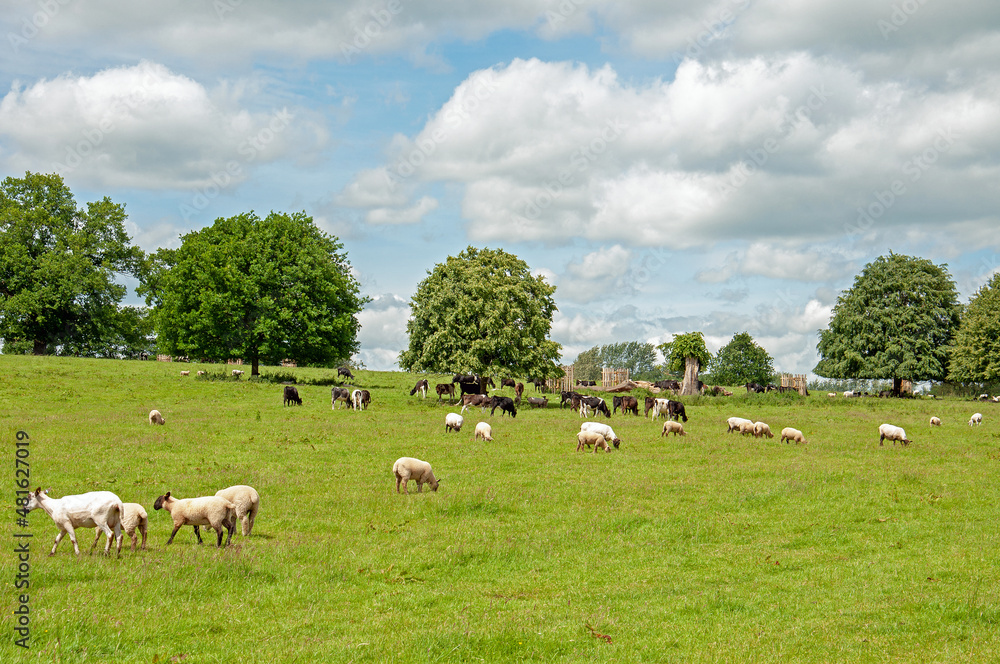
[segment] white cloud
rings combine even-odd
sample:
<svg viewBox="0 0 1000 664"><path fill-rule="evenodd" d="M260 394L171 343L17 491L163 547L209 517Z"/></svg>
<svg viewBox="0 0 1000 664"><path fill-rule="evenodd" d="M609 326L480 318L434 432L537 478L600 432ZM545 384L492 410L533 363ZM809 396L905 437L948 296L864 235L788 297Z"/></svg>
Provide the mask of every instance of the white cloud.
<svg viewBox="0 0 1000 664"><path fill-rule="evenodd" d="M357 338L364 349L380 348L390 348L396 354L407 347L408 339L406 328L410 313L409 302L393 294L374 295L357 317L362 327Z"/></svg>
<svg viewBox="0 0 1000 664"><path fill-rule="evenodd" d="M437 200L425 195L412 206L407 208L377 208L369 211L366 216L366 222L372 224L387 224L391 225L406 224L414 224L419 222L430 212L436 209L439 204Z"/></svg>

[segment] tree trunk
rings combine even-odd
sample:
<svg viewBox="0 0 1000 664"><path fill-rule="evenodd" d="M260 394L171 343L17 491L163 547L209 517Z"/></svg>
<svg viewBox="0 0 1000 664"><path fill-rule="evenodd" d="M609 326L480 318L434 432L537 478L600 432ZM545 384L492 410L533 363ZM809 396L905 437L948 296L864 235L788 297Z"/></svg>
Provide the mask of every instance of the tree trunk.
<svg viewBox="0 0 1000 664"><path fill-rule="evenodd" d="M479 394L487 394L487 384L488 376L484 375L480 375L479 384Z"/></svg>
<svg viewBox="0 0 1000 664"><path fill-rule="evenodd" d="M34 340L33 345L33 355L44 355L45 353L47 344L43 341L39 340Z"/></svg>
<svg viewBox="0 0 1000 664"><path fill-rule="evenodd" d="M693 395L698 394L698 374L700 366L698 360L692 357L688 357L685 361L685 372L681 390L681 395Z"/></svg>
<svg viewBox="0 0 1000 664"><path fill-rule="evenodd" d="M901 396L902 379L894 376L893 380L892 395L897 398Z"/></svg>

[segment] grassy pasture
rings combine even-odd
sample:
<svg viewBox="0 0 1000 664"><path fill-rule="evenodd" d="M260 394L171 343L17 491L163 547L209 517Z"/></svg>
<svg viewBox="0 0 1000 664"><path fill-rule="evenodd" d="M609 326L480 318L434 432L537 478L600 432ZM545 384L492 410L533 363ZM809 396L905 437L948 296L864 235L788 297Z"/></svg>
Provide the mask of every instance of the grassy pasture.
<svg viewBox="0 0 1000 664"><path fill-rule="evenodd" d="M150 517L149 551L87 556L94 530L80 531L82 557L77 561L67 537L53 558L47 556L57 529L41 510L21 529L8 508L0 567L4 607L0 661L371 662L776 662L988 662L1000 658L1000 483L1000 406L956 400L892 400L752 395L687 400L689 436L660 438L661 423L619 414L611 420L623 448L611 454L575 453L579 416L566 409L520 410L516 419L469 411L461 434L445 434L444 414L458 409L408 396L414 375L358 371L356 385L372 390L373 404L368 412L330 411L329 386L299 385L304 407L282 408L280 384L180 377L180 369L220 371L218 366L0 356L0 422L8 471L2 480L4 504L13 504L15 432L29 432L32 486L51 487L53 497L105 488L146 507ZM151 505L167 489L179 497L207 495L237 482L254 485L263 503L252 537L235 536L229 550L197 545L189 527L166 546L172 523ZM14 646L14 533L32 532L30 570L31 649ZM397 496L390 465L403 454L431 461L441 482L440 491ZM731 414L802 429L810 443L796 446L724 433ZM878 445L877 426L884 421L903 426L914 443L908 448ZM482 419L493 423L494 443L472 442L473 426ZM329 378L330 370L290 369L302 381ZM164 413L166 427L151 427L145 418L152 407ZM965 424L977 409L986 417L978 429ZM927 426L931 414L944 420L939 430Z"/></svg>

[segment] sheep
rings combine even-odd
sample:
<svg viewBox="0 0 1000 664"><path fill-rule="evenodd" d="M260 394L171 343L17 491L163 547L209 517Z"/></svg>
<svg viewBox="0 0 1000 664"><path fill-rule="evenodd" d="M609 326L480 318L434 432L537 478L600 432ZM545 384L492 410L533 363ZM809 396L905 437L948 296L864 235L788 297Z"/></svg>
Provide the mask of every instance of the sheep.
<svg viewBox="0 0 1000 664"><path fill-rule="evenodd" d="M931 427L932 426L941 426L941 419L936 416L932 416L929 422Z"/></svg>
<svg viewBox="0 0 1000 664"><path fill-rule="evenodd" d="M108 491L89 492L77 495L69 495L59 499L51 498L39 486L24 503L24 509L29 512L38 508L43 509L60 529L49 555L54 555L61 540L68 533L73 544L75 553L79 558L80 552L74 528L87 527L95 527L106 534L107 538L104 554L109 555L112 538L117 544L117 553L120 557L123 537L121 521L124 509L121 499L113 493Z"/></svg>
<svg viewBox="0 0 1000 664"><path fill-rule="evenodd" d="M480 422L476 425L474 439L478 440L481 436L484 441L493 441L491 426L485 422Z"/></svg>
<svg viewBox="0 0 1000 664"><path fill-rule="evenodd" d="M130 537L132 543L131 550L135 552L139 538L135 535L137 529L142 537L141 549L146 550L147 533L148 525L148 516L146 511L141 504L135 503L123 503L124 508L121 523L124 534ZM96 548L99 539L103 531L101 529L97 529L92 551Z"/></svg>
<svg viewBox="0 0 1000 664"><path fill-rule="evenodd" d="M662 429L661 436L662 437L672 432L675 436L679 435L684 436L686 434L681 423L677 421L667 420L664 424Z"/></svg>
<svg viewBox="0 0 1000 664"><path fill-rule="evenodd" d="M829 392L827 395L829 397L834 398L838 395L834 392Z"/></svg>
<svg viewBox="0 0 1000 664"><path fill-rule="evenodd" d="M758 438L765 436L769 438L773 438L773 434L768 424L759 421L754 423L753 428L753 435Z"/></svg>
<svg viewBox="0 0 1000 664"><path fill-rule="evenodd" d="M207 375L207 372L202 370L198 370L200 371L197 371L197 376L203 376Z"/></svg>
<svg viewBox="0 0 1000 664"><path fill-rule="evenodd" d="M182 376L188 376L190 375L190 371L188 370L184 370L180 372L181 377Z"/></svg>
<svg viewBox="0 0 1000 664"><path fill-rule="evenodd" d="M218 496L206 496L187 499L177 499L169 492L158 497L153 505L155 510L166 509L170 514L175 526L166 545L171 544L177 532L183 525L192 525L199 544L203 543L198 526L210 526L217 534L217 547L222 548L223 526L229 531L226 546L229 546L235 526L236 506L228 499Z"/></svg>
<svg viewBox="0 0 1000 664"><path fill-rule="evenodd" d="M969 426L977 425L981 425L982 419L983 417L981 413L977 412L971 416L969 422Z"/></svg>
<svg viewBox="0 0 1000 664"><path fill-rule="evenodd" d="M748 420L740 423L739 428L739 432L741 435L745 435L749 434L754 435L755 433L755 424L751 421Z"/></svg>
<svg viewBox="0 0 1000 664"><path fill-rule="evenodd" d="M227 499L235 505L235 517L242 523L242 534L247 537L251 534L260 505L259 493L250 485L236 485L217 491L215 495Z"/></svg>
<svg viewBox="0 0 1000 664"><path fill-rule="evenodd" d="M585 446L588 447L593 446L593 452L596 453L598 449L604 449L607 453L611 453L611 448L608 444L604 436L599 433L591 431L580 431L577 435L578 442L577 451L583 450Z"/></svg>
<svg viewBox="0 0 1000 664"><path fill-rule="evenodd" d="M464 421L464 419L461 415L454 413L448 413L445 418L446 430L445 428L446 433L450 431L460 432Z"/></svg>
<svg viewBox="0 0 1000 664"><path fill-rule="evenodd" d="M794 441L797 443L807 443L801 431L790 427L782 428L781 435L781 442L787 442Z"/></svg>
<svg viewBox="0 0 1000 664"><path fill-rule="evenodd" d="M150 411L148 418L150 424L165 425L165 420L159 411L154 409Z"/></svg>
<svg viewBox="0 0 1000 664"><path fill-rule="evenodd" d="M396 479L396 490L398 494L402 483L403 494L408 494L407 485L411 478L417 483L418 493L422 491L423 484L427 483L434 492L438 491L439 481L435 476L429 463L412 457L401 457L394 462L392 472Z"/></svg>
<svg viewBox="0 0 1000 664"><path fill-rule="evenodd" d="M728 428L727 433L730 433L734 431L741 431L741 425L745 423L750 423L752 426L752 421L744 418L736 417L731 417L727 419Z"/></svg>
<svg viewBox="0 0 1000 664"><path fill-rule="evenodd" d="M887 439L892 440L894 445L898 442L901 442L904 446L909 444L912 441L907 438L903 428L886 423L879 426L880 440L880 446L884 444L884 440Z"/></svg>
<svg viewBox="0 0 1000 664"><path fill-rule="evenodd" d="M609 425L597 422L592 422L588 421L581 424L580 431L591 431L601 434L607 441L611 441L615 448L618 449L622 441L617 436L613 430Z"/></svg>
<svg viewBox="0 0 1000 664"><path fill-rule="evenodd" d="M243 370L233 369L231 373L232 373L232 376L238 377L243 375L244 371Z"/></svg>

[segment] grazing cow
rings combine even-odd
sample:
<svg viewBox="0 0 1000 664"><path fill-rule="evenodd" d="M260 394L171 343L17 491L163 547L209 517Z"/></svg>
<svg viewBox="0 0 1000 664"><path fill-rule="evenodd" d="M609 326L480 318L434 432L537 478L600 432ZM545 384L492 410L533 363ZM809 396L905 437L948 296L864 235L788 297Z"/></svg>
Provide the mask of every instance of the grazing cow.
<svg viewBox="0 0 1000 664"><path fill-rule="evenodd" d="M544 392L546 388L546 384L545 380L541 379L530 379L529 382L535 387L536 391L540 391Z"/></svg>
<svg viewBox="0 0 1000 664"><path fill-rule="evenodd" d="M524 388L524 383L519 382L514 386L515 394L515 403L520 403L523 394Z"/></svg>
<svg viewBox="0 0 1000 664"><path fill-rule="evenodd" d="M748 393L765 393L765 388L759 384L755 382L749 382L744 385Z"/></svg>
<svg viewBox="0 0 1000 664"><path fill-rule="evenodd" d="M638 417L638 402L635 396L617 396L613 397L613 407L612 412L616 412L618 408L621 408L623 414L631 412Z"/></svg>
<svg viewBox="0 0 1000 664"><path fill-rule="evenodd" d="M679 417L683 422L687 422L688 420L685 409L684 404L678 401L674 401L670 400L668 404L668 418L677 421Z"/></svg>
<svg viewBox="0 0 1000 664"><path fill-rule="evenodd" d="M436 391L439 397L438 402L440 403L443 395L447 395L453 398L455 393L454 384L450 383L443 383L439 384L436 384Z"/></svg>
<svg viewBox="0 0 1000 664"><path fill-rule="evenodd" d="M296 387L289 385L285 385L283 392L283 407L293 403L300 405L302 405L302 401L297 391Z"/></svg>
<svg viewBox="0 0 1000 664"><path fill-rule="evenodd" d="M581 386L585 387L592 386L596 386L596 382L592 380L576 380L576 386Z"/></svg>
<svg viewBox="0 0 1000 664"><path fill-rule="evenodd" d="M460 396L464 396L468 394L480 394L480 386L479 382L459 382L458 386L460 390ZM454 387L454 384L451 385Z"/></svg>
<svg viewBox="0 0 1000 664"><path fill-rule="evenodd" d="M510 397L498 396L493 396L491 402L491 417L499 406L502 412L501 414L508 413L513 417L516 417L516 410L514 402Z"/></svg>
<svg viewBox="0 0 1000 664"><path fill-rule="evenodd" d="M332 409L336 409L336 403L341 400L344 404L344 408L346 409L351 398L350 389L338 387L334 386L331 391L332 397L331 404L332 402Z"/></svg>
<svg viewBox="0 0 1000 664"><path fill-rule="evenodd" d="M352 380L354 379L354 376L349 368L345 366L337 368L338 377L345 377Z"/></svg>
<svg viewBox="0 0 1000 664"><path fill-rule="evenodd" d="M360 389L356 389L351 393L352 406L354 410L366 410L371 400L371 395L368 390Z"/></svg>
<svg viewBox="0 0 1000 664"><path fill-rule="evenodd" d="M516 384L515 379L507 378L502 378L500 382L501 388L505 387L509 387L514 388Z"/></svg>
<svg viewBox="0 0 1000 664"><path fill-rule="evenodd" d="M662 380L654 382L654 386L655 386L662 390L671 390L676 391L681 389L680 383L676 380Z"/></svg>
<svg viewBox="0 0 1000 664"><path fill-rule="evenodd" d="M414 387L410 392L411 397L419 391L422 398L426 398L427 392L429 388L429 384L427 379L424 379L417 381Z"/></svg>
<svg viewBox="0 0 1000 664"><path fill-rule="evenodd" d="M491 397L483 394L473 394L471 395L462 395L461 399L462 407L461 412L464 413L469 406L480 406L483 412L491 405Z"/></svg>
<svg viewBox="0 0 1000 664"><path fill-rule="evenodd" d="M548 401L547 397L545 398L531 397L527 397L526 402L533 408L546 408Z"/></svg>
<svg viewBox="0 0 1000 664"><path fill-rule="evenodd" d="M574 399L578 399L582 396L574 391L561 391L560 394L561 398L560 407L564 407L567 402L570 402L572 406Z"/></svg>
<svg viewBox="0 0 1000 664"><path fill-rule="evenodd" d="M670 401L671 400L658 398L647 398L645 414L652 412L651 419L652 420L658 419L660 413L667 414Z"/></svg>
<svg viewBox="0 0 1000 664"><path fill-rule="evenodd" d="M601 413L610 418L611 416L611 412L608 408L604 399L599 397L586 396L582 398L581 396L579 410L580 416L589 415L589 411L592 410L596 413Z"/></svg>

